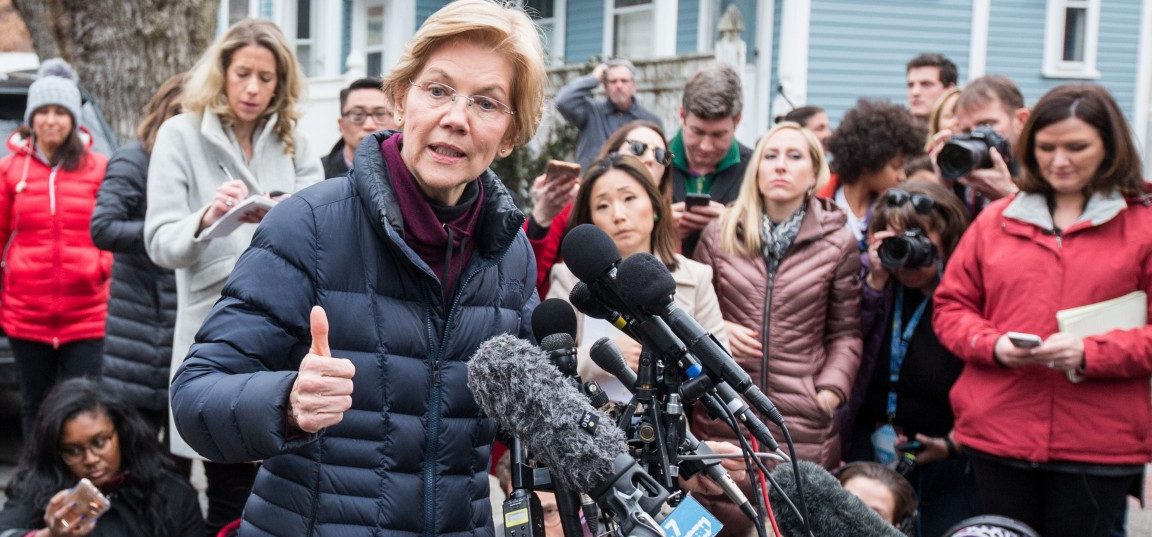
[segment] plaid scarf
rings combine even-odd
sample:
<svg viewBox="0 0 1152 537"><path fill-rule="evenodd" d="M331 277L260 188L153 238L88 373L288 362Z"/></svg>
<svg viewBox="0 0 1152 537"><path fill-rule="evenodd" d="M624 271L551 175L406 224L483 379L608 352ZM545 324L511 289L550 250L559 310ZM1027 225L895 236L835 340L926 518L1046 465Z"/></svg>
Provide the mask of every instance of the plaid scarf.
<svg viewBox="0 0 1152 537"><path fill-rule="evenodd" d="M767 215L762 215L761 221L762 249L767 265L767 271L769 282L773 280L780 263L792 245L798 234L805 212L805 204L802 204L791 216L778 224L773 224Z"/></svg>

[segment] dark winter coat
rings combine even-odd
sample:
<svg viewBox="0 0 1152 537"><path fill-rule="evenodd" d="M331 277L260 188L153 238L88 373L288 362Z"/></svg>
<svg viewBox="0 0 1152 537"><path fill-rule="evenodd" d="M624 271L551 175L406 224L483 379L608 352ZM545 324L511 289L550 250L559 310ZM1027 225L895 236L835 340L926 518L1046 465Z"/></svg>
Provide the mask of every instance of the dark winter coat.
<svg viewBox="0 0 1152 537"><path fill-rule="evenodd" d="M110 160L105 178L99 190L91 224L92 239L98 248L114 252L115 261L112 272L111 296L109 301L103 364L103 378L110 387L138 409L166 413L172 342L176 311L175 277L173 271L156 266L146 254L143 231L146 202L146 187L149 157L142 144L134 143L120 149Z"/></svg>
<svg viewBox="0 0 1152 537"><path fill-rule="evenodd" d="M537 305L534 259L520 226L524 219L507 190L490 171L481 176L484 194L473 254L445 309L439 279L402 237L404 222L378 145L389 134L377 133L360 144L350 176L328 180L297 193L268 212L247 252L242 255L173 382L173 409L179 430L202 455L223 462L264 460L243 514L242 536L491 536L492 529L487 470L495 423L483 414L466 385L467 361L481 342L502 332L527 336L532 309ZM312 436L287 429L288 396L310 342L309 313L313 304L325 307L330 326L329 342L333 356L350 359L356 368L352 405L339 424Z"/></svg>
<svg viewBox="0 0 1152 537"><path fill-rule="evenodd" d="M164 495L167 501L164 516L171 537L203 537L205 530L197 493L186 481L168 472L157 493ZM113 492L108 497L112 507L100 517L89 537L135 537L145 535L145 530L140 519L143 515L140 505L130 502ZM7 499L0 513L0 537L21 537L31 531L44 527L44 505L34 505L25 498L16 495Z"/></svg>

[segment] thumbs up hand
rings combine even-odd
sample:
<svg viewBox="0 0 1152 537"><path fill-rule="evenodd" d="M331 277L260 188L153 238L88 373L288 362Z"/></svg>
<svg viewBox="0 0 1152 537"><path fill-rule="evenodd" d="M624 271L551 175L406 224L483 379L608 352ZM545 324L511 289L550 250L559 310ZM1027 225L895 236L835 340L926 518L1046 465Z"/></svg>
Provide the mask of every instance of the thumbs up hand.
<svg viewBox="0 0 1152 537"><path fill-rule="evenodd" d="M301 362L298 375L289 395L289 417L295 425L306 432L315 433L324 428L338 424L342 419L343 413L351 407L355 368L350 360L332 357L328 341L329 326L325 311L319 306L314 306L310 315L310 325L312 337L312 344L309 352Z"/></svg>

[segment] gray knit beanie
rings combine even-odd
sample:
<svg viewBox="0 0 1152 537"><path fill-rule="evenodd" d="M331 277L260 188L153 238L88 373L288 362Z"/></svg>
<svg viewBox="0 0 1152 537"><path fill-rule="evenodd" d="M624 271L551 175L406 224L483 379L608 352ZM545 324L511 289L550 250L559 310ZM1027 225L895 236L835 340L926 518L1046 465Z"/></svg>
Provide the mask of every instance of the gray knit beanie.
<svg viewBox="0 0 1152 537"><path fill-rule="evenodd" d="M32 83L29 89L24 120L27 125L31 126L31 119L36 110L47 105L57 105L65 108L71 113L74 125L80 122L81 114L81 97L76 81L77 77L75 71L67 62L60 58L52 58L42 63L38 71L38 79Z"/></svg>

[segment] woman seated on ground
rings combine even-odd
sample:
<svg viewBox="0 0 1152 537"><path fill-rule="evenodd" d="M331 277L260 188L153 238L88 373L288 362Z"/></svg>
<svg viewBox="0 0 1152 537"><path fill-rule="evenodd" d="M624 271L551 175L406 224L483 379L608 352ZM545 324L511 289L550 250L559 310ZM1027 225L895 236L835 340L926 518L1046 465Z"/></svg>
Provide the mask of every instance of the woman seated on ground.
<svg viewBox="0 0 1152 537"><path fill-rule="evenodd" d="M535 179L532 189L533 209L525 224L525 230L531 242L537 263L537 287L541 297L548 294L552 267L560 261L560 243L570 227L571 201L577 196L579 186L577 181L548 181L544 174ZM658 189L662 197L671 203L671 164L673 156L669 150L664 132L659 125L645 120L636 120L621 126L605 141L596 159L598 161L609 154L617 153L634 155L640 159L658 185Z"/></svg>
<svg viewBox="0 0 1152 537"><path fill-rule="evenodd" d="M597 161L584 175L579 195L574 203L570 226L592 223L611 236L623 259L637 252L650 253L661 259L671 272L677 286L675 299L678 306L726 344L724 325L713 286L711 268L677 254L678 238L667 199L658 190L647 168L639 159L631 155L610 154ZM632 367L636 369L641 347L606 321L579 315L577 336L578 350L578 371L582 381L596 380L612 400L627 402L632 397L619 381L593 363L588 355L591 347L602 335L614 338ZM566 300L578 280L564 264L557 264L552 271L552 283L548 296Z"/></svg>
<svg viewBox="0 0 1152 537"><path fill-rule="evenodd" d="M61 382L45 399L30 438L25 446L14 475L6 489L7 500L0 514L0 535L30 537L139 536L204 537L204 525L196 491L184 480L167 470L169 460L154 432L133 408L96 382L84 377ZM81 479L87 479L110 500L110 509L98 517L82 519L76 524L70 505L65 505L68 491Z"/></svg>

